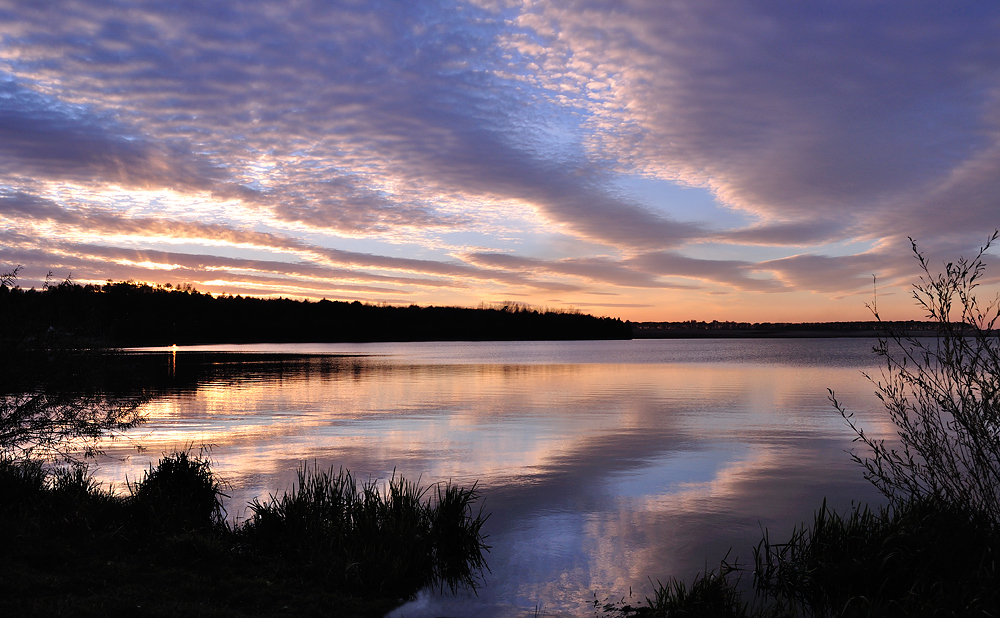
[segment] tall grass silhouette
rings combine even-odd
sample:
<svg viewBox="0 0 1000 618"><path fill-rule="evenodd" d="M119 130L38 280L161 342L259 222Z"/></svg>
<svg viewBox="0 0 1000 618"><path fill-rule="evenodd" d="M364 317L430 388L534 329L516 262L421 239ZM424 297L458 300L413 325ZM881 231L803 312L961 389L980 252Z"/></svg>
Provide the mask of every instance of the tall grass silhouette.
<svg viewBox="0 0 1000 618"><path fill-rule="evenodd" d="M460 587L475 588L481 574L487 567L483 553L489 549L482 535L482 527L487 517L472 507L480 497L477 489L438 484L424 487L395 475L382 485L374 481L358 484L349 471L341 469L337 472L305 467L299 468L297 486L289 492L265 501L254 500L250 506L252 515L238 531L240 538L260 556L277 559L322 573L335 585L377 594L405 597L427 585L447 586L453 591Z"/></svg>
<svg viewBox="0 0 1000 618"><path fill-rule="evenodd" d="M350 472L300 467L297 485L289 492L250 503L251 517L240 523L227 522L222 511L223 485L205 458L184 452L167 455L118 494L102 487L80 466L51 470L37 460L0 459L0 543L6 559L0 563L0 615L106 615L134 613L137 606L150 615L248 616L290 612L299 615L382 615L426 586L475 589L487 567L482 527L487 517L478 506L479 490L447 484L422 486L395 475L386 482L356 483Z"/></svg>

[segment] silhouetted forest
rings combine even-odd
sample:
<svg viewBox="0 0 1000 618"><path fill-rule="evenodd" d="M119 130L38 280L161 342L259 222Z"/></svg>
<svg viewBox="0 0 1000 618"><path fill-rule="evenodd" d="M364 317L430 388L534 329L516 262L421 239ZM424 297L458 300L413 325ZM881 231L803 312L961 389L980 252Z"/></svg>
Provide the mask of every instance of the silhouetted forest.
<svg viewBox="0 0 1000 618"><path fill-rule="evenodd" d="M174 289L130 282L110 283L98 286L66 282L39 290L0 286L0 312L7 326L31 334L67 335L77 339L90 339L117 346L134 346L213 343L344 342L398 341L630 339L630 325L617 318L599 318L578 313L542 312L518 305L478 309L448 307L386 306L323 300L317 302L235 296L213 296L187 287Z"/></svg>
<svg viewBox="0 0 1000 618"><path fill-rule="evenodd" d="M879 337L884 335L887 328L912 336L934 336L938 331L936 323L927 321L881 321L877 320L848 322L790 323L715 321L710 322L690 320L683 322L631 322L632 336L637 339L733 338L784 338Z"/></svg>

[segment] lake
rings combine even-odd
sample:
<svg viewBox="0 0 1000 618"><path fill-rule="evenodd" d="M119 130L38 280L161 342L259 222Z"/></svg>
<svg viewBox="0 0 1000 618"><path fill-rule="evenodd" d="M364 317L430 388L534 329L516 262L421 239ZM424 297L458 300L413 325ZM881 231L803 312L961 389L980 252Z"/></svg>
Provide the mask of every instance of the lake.
<svg viewBox="0 0 1000 618"><path fill-rule="evenodd" d="M162 454L176 449L209 447L215 470L229 483L228 517L243 518L248 500L289 489L300 465L347 467L360 479L386 479L395 473L424 484L450 480L461 485L479 484L488 513L489 571L478 594L423 594L392 614L409 618L475 616L593 615L593 601L649 594L652 582L674 576L687 579L726 556L748 562L765 526L774 540L784 538L826 500L839 510L859 501L880 502L849 456L853 436L827 398L830 387L873 436L893 436L863 371L879 372L870 339L724 339L549 342L484 342L203 346L146 350L162 355L164 372L182 373L188 363L204 363L209 369L146 404L149 421L123 441L108 444L96 476L107 483L133 479Z"/></svg>

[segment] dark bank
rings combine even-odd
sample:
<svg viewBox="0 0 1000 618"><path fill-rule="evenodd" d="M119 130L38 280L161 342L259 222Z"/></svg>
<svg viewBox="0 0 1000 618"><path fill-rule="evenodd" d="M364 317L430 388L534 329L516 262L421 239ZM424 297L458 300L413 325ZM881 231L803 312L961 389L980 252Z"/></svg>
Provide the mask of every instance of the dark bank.
<svg viewBox="0 0 1000 618"><path fill-rule="evenodd" d="M68 281L40 290L0 285L0 313L17 329L32 332L57 332L121 347L221 343L361 342L402 341L630 339L630 325L617 318L598 317L572 312L541 311L514 303L477 309L451 307L383 306L355 302L291 300L204 294L188 287L177 288L128 282L84 286Z"/></svg>

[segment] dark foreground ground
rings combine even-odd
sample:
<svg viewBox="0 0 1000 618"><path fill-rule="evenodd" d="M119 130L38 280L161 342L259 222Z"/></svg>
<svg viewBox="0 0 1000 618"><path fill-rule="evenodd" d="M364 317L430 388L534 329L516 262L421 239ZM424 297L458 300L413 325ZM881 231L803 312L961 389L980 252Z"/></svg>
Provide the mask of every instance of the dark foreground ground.
<svg viewBox="0 0 1000 618"><path fill-rule="evenodd" d="M0 565L0 616L137 616L160 617L197 616L216 617L285 616L342 616L373 617L382 616L399 604L396 599L358 597L325 590L315 583L233 560L222 560L204 540L189 538L167 543L160 551L130 556L115 555L93 548L82 556L78 548L64 547L24 548L7 554ZM175 550L186 557L178 560Z"/></svg>
<svg viewBox="0 0 1000 618"><path fill-rule="evenodd" d="M225 522L221 509L222 488L205 460L181 453L166 456L139 481L130 483L115 495L96 485L81 470L45 471L37 461L0 460L0 616L143 616L158 617L343 616L364 618L382 616L427 585L453 589L476 585L485 566L484 552L488 550L479 531L486 516L473 510L478 492L453 486L419 487L396 476L384 486L355 483L347 471L302 469L296 490L264 502L252 502L250 518L238 523Z"/></svg>

